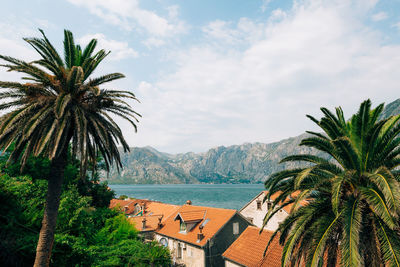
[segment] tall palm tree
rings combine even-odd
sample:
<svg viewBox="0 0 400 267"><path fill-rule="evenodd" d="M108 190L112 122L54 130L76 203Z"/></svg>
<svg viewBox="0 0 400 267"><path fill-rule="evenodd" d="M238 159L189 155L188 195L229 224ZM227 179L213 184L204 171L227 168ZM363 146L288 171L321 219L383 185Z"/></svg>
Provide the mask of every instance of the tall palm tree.
<svg viewBox="0 0 400 267"><path fill-rule="evenodd" d="M89 78L96 68L109 53L102 50L94 52L97 42L94 38L82 51L80 45L75 45L72 32L64 30L64 60L58 53L54 47L49 41L41 29L42 38L24 38L40 55L41 59L31 62L27 62L7 56L0 55L6 64L0 65L11 71L22 73L26 82L0 82L0 86L4 91L0 93L0 110L6 110L5 114L0 117L0 151L6 151L9 146L14 144L14 149L10 155L9 161L20 160L23 166L29 156L45 156L51 160L51 168L48 183L48 189L43 219L38 242L34 266L48 266L50 261L60 197L69 146L73 155L81 160L81 174L85 173L88 161L95 159L98 151L102 154L107 168L115 162L120 168L121 162L117 145L121 144L125 152L129 149L120 129L111 116L116 115L130 122L136 131L137 116L139 116L124 99L137 99L133 93L126 91L107 90L99 88L102 84L125 77L120 73L114 73L95 78Z"/></svg>
<svg viewBox="0 0 400 267"><path fill-rule="evenodd" d="M320 151L318 155L307 154L288 156L281 162L303 162L303 167L281 171L272 175L265 183L268 193L267 197L280 191L280 197L275 200L271 212L267 213L264 222L267 223L274 214L285 206L292 205L292 212L280 225L271 239L279 237L283 246L282 266L304 263L308 266L336 266L339 262L341 266L400 266L400 237L399 233L400 195L400 172L398 168L400 164L400 115L380 120L384 104L371 110L371 101L367 100L361 104L358 112L346 121L341 108L336 108L336 115L325 108L320 108L324 115L320 120L307 116L322 129L324 133L308 132L311 136L301 141L300 145L310 147Z"/></svg>

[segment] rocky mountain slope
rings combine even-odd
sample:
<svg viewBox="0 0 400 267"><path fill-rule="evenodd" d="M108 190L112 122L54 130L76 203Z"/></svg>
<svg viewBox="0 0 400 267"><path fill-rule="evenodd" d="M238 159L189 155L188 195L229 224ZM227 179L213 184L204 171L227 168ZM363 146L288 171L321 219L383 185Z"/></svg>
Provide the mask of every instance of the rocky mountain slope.
<svg viewBox="0 0 400 267"><path fill-rule="evenodd" d="M174 155L157 151L153 147L132 148L130 152L122 155L122 161L124 168L119 174L115 168L110 172L108 179L109 183L132 184L154 184L195 183L256 183L263 182L273 173L288 167L297 167L292 163L279 164L279 161L286 156L293 154L308 153L316 153L316 151L306 147L302 147L298 146L301 140L307 136L307 134L303 134L298 136L282 140L278 142L266 144L262 143L247 143L240 145L226 146L221 146L211 149L204 153L187 153ZM399 99L387 105L381 117L386 117L400 113L400 99Z"/></svg>

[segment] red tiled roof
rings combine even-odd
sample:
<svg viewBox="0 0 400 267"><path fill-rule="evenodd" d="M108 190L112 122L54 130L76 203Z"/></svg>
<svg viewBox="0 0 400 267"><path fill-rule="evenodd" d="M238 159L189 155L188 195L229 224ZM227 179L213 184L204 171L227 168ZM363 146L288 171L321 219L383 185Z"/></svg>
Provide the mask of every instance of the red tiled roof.
<svg viewBox="0 0 400 267"><path fill-rule="evenodd" d="M134 211L136 203L137 204L141 205L144 203L146 206L150 203L154 203L155 201L148 200L144 199L128 199L124 200L116 199L112 199L110 202L109 208L116 208L121 211L125 212L125 214L132 214ZM126 206L126 211L125 209Z"/></svg>
<svg viewBox="0 0 400 267"><path fill-rule="evenodd" d="M175 219L179 216L185 222L190 222L201 221L204 217L206 213L206 211L204 210L194 210L196 211L179 212L175 218Z"/></svg>
<svg viewBox="0 0 400 267"><path fill-rule="evenodd" d="M283 201L280 202L280 204L283 204L290 200L290 198L294 198L298 196L300 193L299 191L295 191L291 196L287 198ZM283 209L284 210L289 214L294 205L294 203L291 203L291 204L285 206ZM276 192L270 196L270 200L274 201L274 200L280 196L281 192ZM265 197L268 193L268 191L263 191ZM304 201L301 201L300 204L303 205L307 202Z"/></svg>
<svg viewBox="0 0 400 267"><path fill-rule="evenodd" d="M137 216L128 218L128 220L134 224L138 230L143 231L153 231L158 228L159 218L163 217L162 218L161 223L164 223L168 217L170 217L180 206L158 202L151 202L146 205L146 209L144 215L145 216ZM143 218L146 218L146 228L142 230L142 222Z"/></svg>
<svg viewBox="0 0 400 267"><path fill-rule="evenodd" d="M279 236L275 237L268 250L264 259L263 254L265 249L273 233L272 231L264 230L259 234L260 229L256 227L252 226L248 226L246 229L230 247L224 252L222 256L227 259L245 266L252 267L260 266L277 267L281 266L281 259L283 247L279 245Z"/></svg>
<svg viewBox="0 0 400 267"><path fill-rule="evenodd" d="M132 217L128 218L129 222L133 224L137 230L142 231L153 231L157 229L158 228L159 218L161 218L161 215L158 215L154 216L140 216ZM145 228L144 230L143 228L143 219L146 219Z"/></svg>
<svg viewBox="0 0 400 267"><path fill-rule="evenodd" d="M283 250L283 246L279 245L279 233L273 240L264 256L264 251L274 231L264 230L261 233L259 228L252 226L248 226L244 232L239 237L222 255L225 258L233 262L249 267L280 267ZM327 251L324 254L324 262L323 266L327 266ZM340 260L340 254L337 258L337 266L339 266ZM299 266L304 267L306 263L302 262Z"/></svg>
<svg viewBox="0 0 400 267"><path fill-rule="evenodd" d="M157 233L199 246L204 246L207 242L207 240L211 238L234 216L237 211L236 210L216 208L208 207L187 205L183 205L171 216L165 221L164 225L161 229L157 230ZM185 233L180 233L180 220L175 220L178 214L187 214L191 212L197 216L202 213L205 214L204 218L195 225L189 232ZM202 230L204 237L200 242L197 242L197 235L200 231L199 226L205 223L205 224ZM191 218L189 215L187 218Z"/></svg>
<svg viewBox="0 0 400 267"><path fill-rule="evenodd" d="M127 199L128 200L112 199L110 202L109 208L111 209L116 208L122 210L123 210L124 207L129 205L129 204L133 202L133 200Z"/></svg>

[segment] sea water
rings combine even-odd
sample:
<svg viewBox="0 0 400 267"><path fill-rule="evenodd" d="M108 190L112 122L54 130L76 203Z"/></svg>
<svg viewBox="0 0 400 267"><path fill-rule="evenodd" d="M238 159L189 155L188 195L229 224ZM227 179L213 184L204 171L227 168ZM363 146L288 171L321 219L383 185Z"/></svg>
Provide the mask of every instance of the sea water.
<svg viewBox="0 0 400 267"><path fill-rule="evenodd" d="M239 210L264 189L264 184L179 184L157 185L118 185L114 184L109 186L116 192L116 196L125 195L134 198L155 200L166 203L180 205L185 204L187 200L191 200L193 205L205 206L222 208L235 209Z"/></svg>

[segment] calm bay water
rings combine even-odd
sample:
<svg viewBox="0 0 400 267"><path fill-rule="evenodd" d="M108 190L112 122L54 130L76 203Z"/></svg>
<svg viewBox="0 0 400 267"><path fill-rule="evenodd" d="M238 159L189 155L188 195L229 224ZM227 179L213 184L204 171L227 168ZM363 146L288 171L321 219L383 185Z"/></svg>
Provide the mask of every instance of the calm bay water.
<svg viewBox="0 0 400 267"><path fill-rule="evenodd" d="M180 205L185 204L187 200L191 200L193 205L208 206L213 207L235 209L240 209L248 202L257 195L260 191L264 190L264 184L180 184L176 185L169 184L167 185L109 185L116 193L117 197L120 195L126 195L134 198L155 200L167 203Z"/></svg>

